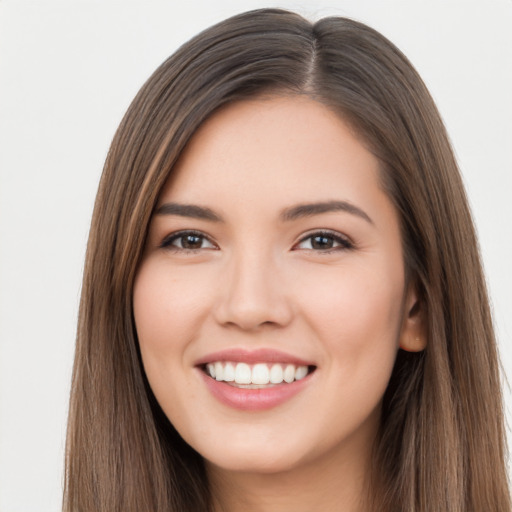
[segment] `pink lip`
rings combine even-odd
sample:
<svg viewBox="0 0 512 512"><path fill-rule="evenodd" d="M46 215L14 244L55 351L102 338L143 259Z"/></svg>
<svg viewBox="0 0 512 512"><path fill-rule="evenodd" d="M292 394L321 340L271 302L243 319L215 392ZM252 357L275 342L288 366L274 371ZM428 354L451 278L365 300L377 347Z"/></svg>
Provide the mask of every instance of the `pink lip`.
<svg viewBox="0 0 512 512"><path fill-rule="evenodd" d="M209 376L200 369L198 370L210 392L222 403L233 408L246 411L261 411L275 407L290 399L306 387L310 381L311 374L302 379L289 384L285 383L266 388L254 389L238 388L222 381L217 381Z"/></svg>
<svg viewBox="0 0 512 512"><path fill-rule="evenodd" d="M221 361L240 362L251 364L268 362L269 363L278 363L293 364L299 366L310 366L315 364L283 352L271 349L265 349L249 350L237 348L233 348L211 353L201 358L194 364L198 366L213 362Z"/></svg>
<svg viewBox="0 0 512 512"><path fill-rule="evenodd" d="M202 367L208 363L220 361L243 362L250 364L261 363L274 363L293 364L297 366L313 366L313 363L280 351L269 349L251 350L236 348L211 353L197 360L195 364L200 375L210 392L222 403L230 407L247 411L261 411L275 407L290 399L306 387L314 374L310 373L304 378L297 381L256 389L239 388L222 381L218 381L212 378L204 372Z"/></svg>

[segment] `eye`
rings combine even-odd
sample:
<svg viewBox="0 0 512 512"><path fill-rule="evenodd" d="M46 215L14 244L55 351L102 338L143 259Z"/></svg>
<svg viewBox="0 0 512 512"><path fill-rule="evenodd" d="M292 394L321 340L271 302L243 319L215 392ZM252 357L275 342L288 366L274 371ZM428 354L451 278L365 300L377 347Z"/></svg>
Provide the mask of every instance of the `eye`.
<svg viewBox="0 0 512 512"><path fill-rule="evenodd" d="M203 233L194 231L183 231L175 233L168 236L162 241L161 246L163 248L179 251L195 251L205 249L217 249L217 246L212 243Z"/></svg>
<svg viewBox="0 0 512 512"><path fill-rule="evenodd" d="M345 237L337 233L328 231L317 232L312 233L300 240L299 243L294 246L294 249L308 250L328 252L353 248L353 244Z"/></svg>

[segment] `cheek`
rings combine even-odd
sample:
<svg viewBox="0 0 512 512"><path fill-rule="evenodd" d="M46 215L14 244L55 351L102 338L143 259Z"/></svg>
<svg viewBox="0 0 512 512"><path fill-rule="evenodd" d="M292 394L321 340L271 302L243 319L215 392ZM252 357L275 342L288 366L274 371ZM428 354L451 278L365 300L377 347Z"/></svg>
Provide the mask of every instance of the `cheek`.
<svg viewBox="0 0 512 512"><path fill-rule="evenodd" d="M156 261L149 259L143 263L139 269L134 285L133 300L134 317L144 370L155 397L167 415L179 420L182 410L179 406L178 382L186 386L189 376L182 372L183 362L186 357L186 349L189 340L193 338L194 312L197 307L183 292L178 280L174 279L171 274Z"/></svg>
<svg viewBox="0 0 512 512"><path fill-rule="evenodd" d="M175 277L164 264L160 265L150 260L142 264L135 279L133 301L135 324L142 352L172 352L177 350L193 336L193 330L205 309L204 304L208 299L205 295L203 287L199 286L194 276L182 277Z"/></svg>
<svg viewBox="0 0 512 512"><path fill-rule="evenodd" d="M296 274L300 277L297 282L295 293L309 309L324 317L324 322L337 322L339 315L351 317L357 324L359 319L377 318L388 321L396 321L400 315L404 286L403 273L388 266L374 264L370 262L357 265L348 263L337 268L328 268L315 272L301 272Z"/></svg>
<svg viewBox="0 0 512 512"><path fill-rule="evenodd" d="M164 410L168 415L169 409L176 400L175 391L176 387L173 378L177 378L184 382L184 376L178 373L183 356L187 329L187 320L188 315L176 310L176 306L184 303L176 301L178 297L176 283L165 274L158 271L158 266L153 265L149 263L143 263L139 270L135 280L133 298L134 317L143 366L146 376L156 398Z"/></svg>
<svg viewBox="0 0 512 512"><path fill-rule="evenodd" d="M345 374L363 371L371 372L384 366L386 374L394 361L398 347L398 340L402 317L402 307L404 280L401 272L379 269L378 266L366 265L356 266L351 264L350 268L339 268L337 272L326 272L324 276L317 274L314 281L309 282L304 278L302 292L296 292L301 298L301 307L305 318L310 328L316 332L333 364L341 366Z"/></svg>

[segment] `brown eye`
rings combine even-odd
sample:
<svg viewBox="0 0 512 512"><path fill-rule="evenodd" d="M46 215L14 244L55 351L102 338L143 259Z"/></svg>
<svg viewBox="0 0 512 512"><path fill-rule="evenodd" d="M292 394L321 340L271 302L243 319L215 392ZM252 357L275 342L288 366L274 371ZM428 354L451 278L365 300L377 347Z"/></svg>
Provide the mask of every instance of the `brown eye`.
<svg viewBox="0 0 512 512"><path fill-rule="evenodd" d="M334 247L335 241L332 236L319 235L311 237L311 246L313 249L317 249L321 250L326 249L330 249Z"/></svg>
<svg viewBox="0 0 512 512"><path fill-rule="evenodd" d="M315 233L303 238L297 245L296 248L299 249L319 251L323 251L340 250L353 248L352 243L347 239L339 234L328 232L321 232Z"/></svg>
<svg viewBox="0 0 512 512"><path fill-rule="evenodd" d="M177 239L181 242L180 244L182 248L189 249L197 249L201 248L203 241L203 237L193 234L183 235Z"/></svg>
<svg viewBox="0 0 512 512"><path fill-rule="evenodd" d="M191 231L185 231L170 235L162 242L161 247L175 250L194 251L205 249L213 249L217 247L203 234Z"/></svg>

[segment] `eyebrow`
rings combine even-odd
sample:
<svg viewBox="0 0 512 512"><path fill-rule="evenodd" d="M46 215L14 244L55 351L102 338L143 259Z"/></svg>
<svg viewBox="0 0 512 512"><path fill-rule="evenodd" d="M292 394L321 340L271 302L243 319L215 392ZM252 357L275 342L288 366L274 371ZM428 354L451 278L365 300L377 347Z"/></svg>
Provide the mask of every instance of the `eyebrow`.
<svg viewBox="0 0 512 512"><path fill-rule="evenodd" d="M191 218L216 222L223 222L223 219L210 208L196 205L184 204L170 202L168 203L164 203L155 210L155 215L174 215Z"/></svg>
<svg viewBox="0 0 512 512"><path fill-rule="evenodd" d="M302 204L285 209L280 216L283 221L292 221L298 219L298 218L309 217L325 213L341 211L357 216L372 224L374 224L372 220L366 212L354 205L346 201L333 200L325 202L311 203Z"/></svg>
<svg viewBox="0 0 512 512"><path fill-rule="evenodd" d="M361 209L346 201L332 201L300 204L292 207L287 208L281 213L280 217L282 221L292 221L300 218L309 217L325 213L341 211L358 216L373 225L372 219ZM223 218L216 213L211 208L195 205L170 202L160 205L155 211L155 215L174 215L191 218L216 222L224 222Z"/></svg>

